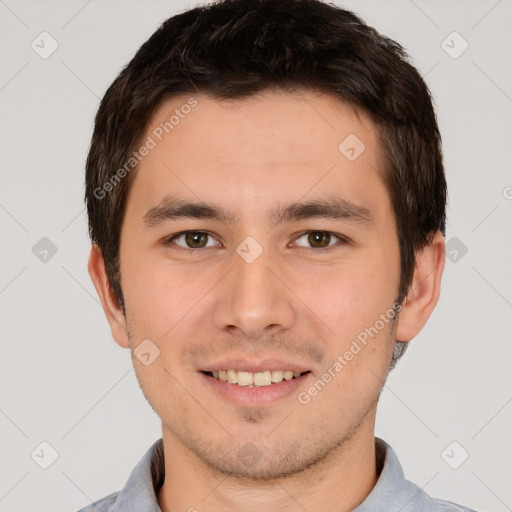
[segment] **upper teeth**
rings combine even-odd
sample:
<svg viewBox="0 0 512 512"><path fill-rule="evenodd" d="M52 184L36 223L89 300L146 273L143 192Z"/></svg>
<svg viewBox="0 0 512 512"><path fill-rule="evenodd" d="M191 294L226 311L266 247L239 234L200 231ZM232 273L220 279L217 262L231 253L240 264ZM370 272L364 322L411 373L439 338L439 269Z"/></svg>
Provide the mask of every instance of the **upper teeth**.
<svg viewBox="0 0 512 512"><path fill-rule="evenodd" d="M253 385L258 386L267 386L273 383L277 383L283 380L290 380L301 375L300 372L276 370L270 371L256 372L256 373L232 370L222 370L220 371L212 371L213 377L229 383L237 384L240 386L249 386Z"/></svg>

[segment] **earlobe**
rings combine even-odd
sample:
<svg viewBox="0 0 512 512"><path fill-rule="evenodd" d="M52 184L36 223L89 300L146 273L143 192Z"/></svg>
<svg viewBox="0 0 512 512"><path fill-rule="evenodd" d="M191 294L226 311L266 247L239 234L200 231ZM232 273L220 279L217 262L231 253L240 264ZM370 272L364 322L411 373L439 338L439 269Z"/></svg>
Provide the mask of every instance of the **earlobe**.
<svg viewBox="0 0 512 512"><path fill-rule="evenodd" d="M99 297L105 314L110 326L113 338L121 347L130 348L130 344L126 326L126 319L122 308L109 283L105 267L104 259L100 249L96 244L92 244L88 265L88 270Z"/></svg>
<svg viewBox="0 0 512 512"><path fill-rule="evenodd" d="M404 341L410 341L421 331L434 309L438 301L440 293L440 284L445 262L445 238L441 232L437 232L431 243L420 251L416 256L416 264L413 278L406 297L403 303L400 313L396 335L397 340Z"/></svg>

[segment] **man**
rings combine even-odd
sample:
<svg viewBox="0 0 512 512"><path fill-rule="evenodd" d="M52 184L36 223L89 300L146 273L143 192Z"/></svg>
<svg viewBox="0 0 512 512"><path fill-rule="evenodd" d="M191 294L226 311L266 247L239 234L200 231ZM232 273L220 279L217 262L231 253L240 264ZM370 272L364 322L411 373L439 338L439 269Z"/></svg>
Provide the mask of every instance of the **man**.
<svg viewBox="0 0 512 512"><path fill-rule="evenodd" d="M110 87L100 105L87 164L86 195L92 242L89 269L117 344L130 349L141 390L162 421L163 438L152 446L121 490L84 509L121 512L220 510L441 511L470 510L432 497L405 479L392 447L374 436L376 407L386 376L428 319L437 302L443 268L446 190L439 133L428 89L398 44L380 35L352 13L316 0L226 0L187 11L166 21L142 47Z"/></svg>

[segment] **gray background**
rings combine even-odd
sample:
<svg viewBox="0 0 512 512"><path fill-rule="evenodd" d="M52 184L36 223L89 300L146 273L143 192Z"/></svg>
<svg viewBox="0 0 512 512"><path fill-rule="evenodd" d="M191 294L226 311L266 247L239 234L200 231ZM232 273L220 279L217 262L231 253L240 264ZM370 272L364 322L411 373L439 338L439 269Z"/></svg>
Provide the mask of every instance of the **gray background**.
<svg viewBox="0 0 512 512"><path fill-rule="evenodd" d="M98 103L111 81L161 22L174 13L196 4L191 1L31 1L0 0L0 77L1 161L0 220L2 237L0 275L1 342L0 347L0 512L73 511L121 487L139 458L161 434L159 420L144 399L135 379L128 352L118 347L113 340L86 269L89 246L83 202L83 168ZM414 340L408 352L388 381L379 408L377 432L397 450L407 476L431 494L485 511L511 511L512 401L511 371L512 241L510 228L512 215L511 134L512 130L511 1L358 1L336 2L354 10L377 29L404 45L428 82L436 102L443 139L449 190L448 255L440 304L423 332ZM45 60L31 48L32 40L41 53L52 48L45 30L58 42L58 49ZM48 237L58 250L55 255L42 237ZM59 456L51 465L53 450L40 442L49 443Z"/></svg>

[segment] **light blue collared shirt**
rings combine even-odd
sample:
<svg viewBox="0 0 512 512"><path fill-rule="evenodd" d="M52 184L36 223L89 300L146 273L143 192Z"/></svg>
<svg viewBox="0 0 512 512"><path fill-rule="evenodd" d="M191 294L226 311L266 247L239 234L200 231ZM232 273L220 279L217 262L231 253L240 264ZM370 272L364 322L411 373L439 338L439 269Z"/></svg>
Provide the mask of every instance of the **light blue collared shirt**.
<svg viewBox="0 0 512 512"><path fill-rule="evenodd" d="M396 455L390 446L376 437L376 449L378 465L382 467L377 483L363 503L354 510L354 512L475 512L474 510L446 501L432 498L424 491L416 485L405 479L403 471ZM161 439L154 443L131 473L123 489L104 498L80 510L79 512L162 512L157 501L157 494L164 481L165 473L163 443Z"/></svg>

